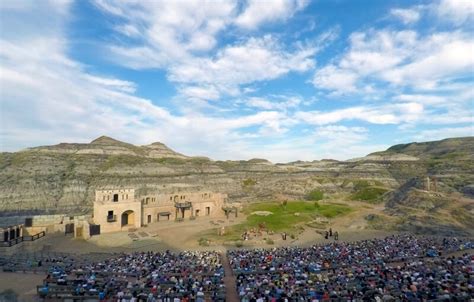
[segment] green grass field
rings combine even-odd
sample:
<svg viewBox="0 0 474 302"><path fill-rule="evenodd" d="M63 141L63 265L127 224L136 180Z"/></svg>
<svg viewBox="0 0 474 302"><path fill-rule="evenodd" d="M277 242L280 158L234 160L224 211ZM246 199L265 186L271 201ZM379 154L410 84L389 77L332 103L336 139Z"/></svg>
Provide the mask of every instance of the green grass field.
<svg viewBox="0 0 474 302"><path fill-rule="evenodd" d="M352 209L346 205L338 204L321 204L311 201L295 201L289 202L285 205L275 202L256 203L246 206L243 211L247 216L246 222L231 227L226 230L226 235L218 237L225 240L239 240L242 233L246 230L258 227L262 222L270 230L277 232L281 232L285 231L291 234L295 231L298 226L311 221L318 217L332 218L349 213ZM250 214L257 211L268 211L274 213L267 216L254 215ZM217 229L211 233L207 233L216 239Z"/></svg>

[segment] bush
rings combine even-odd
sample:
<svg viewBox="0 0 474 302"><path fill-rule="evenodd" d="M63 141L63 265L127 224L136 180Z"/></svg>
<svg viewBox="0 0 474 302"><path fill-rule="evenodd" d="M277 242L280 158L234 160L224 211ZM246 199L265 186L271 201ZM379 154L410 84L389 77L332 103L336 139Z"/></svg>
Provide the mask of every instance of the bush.
<svg viewBox="0 0 474 302"><path fill-rule="evenodd" d="M369 182L366 180L359 180L354 182L354 189L357 191L359 191L364 189L370 186Z"/></svg>
<svg viewBox="0 0 474 302"><path fill-rule="evenodd" d="M243 242L241 241L236 241L235 244L236 247L239 248L243 247Z"/></svg>
<svg viewBox="0 0 474 302"><path fill-rule="evenodd" d="M366 187L359 190L351 196L352 201L353 200L358 200L370 202L375 202L382 201L381 198L383 194L387 192L387 190L383 188L373 187Z"/></svg>
<svg viewBox="0 0 474 302"><path fill-rule="evenodd" d="M314 190L310 192L309 192L307 196L307 199L313 201L318 201L323 199L324 197L324 192L323 192L319 190Z"/></svg>
<svg viewBox="0 0 474 302"><path fill-rule="evenodd" d="M274 241L272 239L268 238L266 241L267 244L272 245L274 244Z"/></svg>
<svg viewBox="0 0 474 302"><path fill-rule="evenodd" d="M242 182L243 186L247 187L248 186L253 186L257 183L256 180L254 180L250 178L246 179L245 178Z"/></svg>
<svg viewBox="0 0 474 302"><path fill-rule="evenodd" d="M198 241L199 245L202 246L209 246L209 240L205 238L200 238Z"/></svg>

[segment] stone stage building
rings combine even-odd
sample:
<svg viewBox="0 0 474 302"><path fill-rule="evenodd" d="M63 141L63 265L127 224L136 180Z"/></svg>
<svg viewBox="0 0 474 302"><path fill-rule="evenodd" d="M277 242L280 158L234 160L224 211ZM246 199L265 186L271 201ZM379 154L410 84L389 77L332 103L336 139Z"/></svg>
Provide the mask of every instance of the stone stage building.
<svg viewBox="0 0 474 302"><path fill-rule="evenodd" d="M3 226L0 222L0 234L2 234L0 238L0 242L5 243L7 243L23 236L24 226L24 224L10 225L6 226L8 225Z"/></svg>
<svg viewBox="0 0 474 302"><path fill-rule="evenodd" d="M141 196L137 197L134 189L113 189L109 190L97 190L95 194L95 200L93 204L93 223L100 226L100 232L103 233L127 230L130 228L137 228L152 223L163 221L174 220L178 221L186 219L195 219L201 216L218 216L224 214L224 203L227 198L226 194L211 192L200 192L173 194L158 194Z"/></svg>

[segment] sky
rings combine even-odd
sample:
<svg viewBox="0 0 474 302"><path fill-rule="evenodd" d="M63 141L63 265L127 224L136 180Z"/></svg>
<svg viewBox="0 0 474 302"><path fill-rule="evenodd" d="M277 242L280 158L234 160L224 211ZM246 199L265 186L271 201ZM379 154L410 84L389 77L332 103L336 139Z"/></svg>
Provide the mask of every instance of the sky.
<svg viewBox="0 0 474 302"><path fill-rule="evenodd" d="M0 150L11 152L34 146L71 142L86 143L102 135L138 145L144 145L159 141L176 151L193 156L206 156L216 160L262 158L277 162L331 158L341 160L359 157L395 144L474 135L474 2L466 0L411 1L345 0L269 0L209 1L203 0L137 1L2 0L0 4Z"/></svg>

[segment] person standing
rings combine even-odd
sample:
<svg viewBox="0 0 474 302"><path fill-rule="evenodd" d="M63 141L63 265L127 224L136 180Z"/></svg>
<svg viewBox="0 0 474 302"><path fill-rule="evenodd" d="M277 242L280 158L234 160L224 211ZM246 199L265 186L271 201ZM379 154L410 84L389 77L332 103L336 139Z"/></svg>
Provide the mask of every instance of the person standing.
<svg viewBox="0 0 474 302"><path fill-rule="evenodd" d="M336 240L337 242L339 235L337 231L336 232L335 230L334 236L334 240Z"/></svg>

